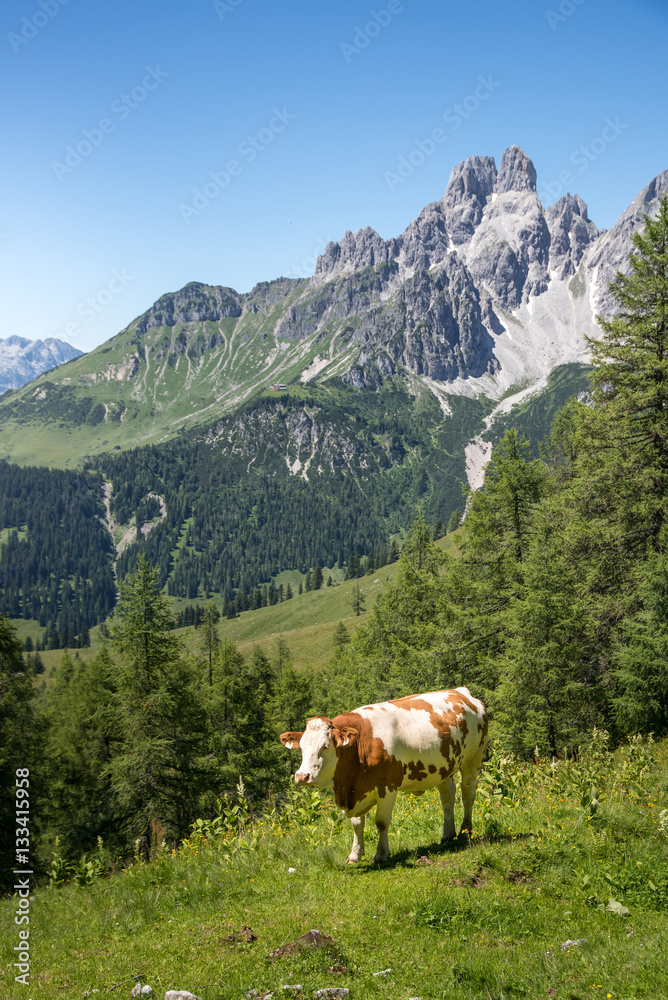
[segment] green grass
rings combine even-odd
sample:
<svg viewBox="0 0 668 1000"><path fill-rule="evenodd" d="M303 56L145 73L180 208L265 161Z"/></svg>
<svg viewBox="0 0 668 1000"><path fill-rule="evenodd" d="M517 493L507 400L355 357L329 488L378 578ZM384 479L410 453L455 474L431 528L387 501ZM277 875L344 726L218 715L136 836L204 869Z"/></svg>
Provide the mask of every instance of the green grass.
<svg viewBox="0 0 668 1000"><path fill-rule="evenodd" d="M659 816L668 799L668 746L637 743L613 756L596 750L576 763L521 766L497 752L485 769L474 814L473 842L440 846L440 807L435 790L421 797L399 796L390 833L391 860L379 868L367 858L352 868L344 864L352 836L322 792L295 790L282 815L273 810L240 832L234 830L230 812L175 849L164 848L151 863L115 861L116 873L84 885L71 882L35 892L30 930L34 953L32 998L78 997L95 988L102 995L124 980L115 996L129 996L134 974L151 985L157 998L168 989L188 989L207 1000L237 1000L249 989L280 990L284 984L301 983L307 996L323 986L347 986L353 998L492 1000L523 998L651 1000L667 996L668 883L666 814ZM28 992L12 982L14 900L4 900L1 995L16 997ZM333 937L336 947L269 959L268 953L314 928ZM228 938L249 926L257 939L243 943ZM626 917L606 909L613 898L630 911ZM599 783L598 809L590 803L591 781ZM366 854L372 858L376 833L369 834Z"/></svg>

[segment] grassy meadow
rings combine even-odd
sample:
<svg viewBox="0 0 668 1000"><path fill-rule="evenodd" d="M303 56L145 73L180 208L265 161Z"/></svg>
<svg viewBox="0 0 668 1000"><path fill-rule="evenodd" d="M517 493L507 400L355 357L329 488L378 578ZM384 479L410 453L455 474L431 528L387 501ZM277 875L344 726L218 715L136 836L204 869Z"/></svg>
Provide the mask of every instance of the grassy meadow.
<svg viewBox="0 0 668 1000"><path fill-rule="evenodd" d="M31 990L13 982L13 899L3 900L0 997L71 998L98 993L128 998L135 982L149 983L159 998L169 989L187 989L206 1000L237 1000L253 989L283 995L282 986L300 984L306 997L322 987L344 986L353 998L495 1000L526 998L640 1000L668 997L668 810L668 744L637 741L607 753L604 734L597 733L577 761L518 763L495 746L480 781L472 841L440 847L441 812L437 792L399 797L390 834L391 860L380 868L372 863L376 836L372 820L368 822L367 857L354 867L345 863L351 840L350 827L332 807L328 794L296 789L280 811L270 808L255 821L248 815L243 790L222 805L220 817L198 823L186 843L163 846L153 861L107 857L104 849L74 870L66 870L54 859L52 886L38 889L32 904L31 942L33 959ZM319 949L289 948L278 958L269 954L315 928L335 942Z"/></svg>

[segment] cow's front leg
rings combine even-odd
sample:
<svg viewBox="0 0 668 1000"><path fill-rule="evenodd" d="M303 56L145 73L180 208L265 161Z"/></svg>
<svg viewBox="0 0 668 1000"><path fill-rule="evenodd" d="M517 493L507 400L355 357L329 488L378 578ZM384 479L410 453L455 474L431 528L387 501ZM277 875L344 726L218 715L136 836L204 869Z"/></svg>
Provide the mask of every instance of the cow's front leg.
<svg viewBox="0 0 668 1000"><path fill-rule="evenodd" d="M391 821L393 808L396 797L396 792L393 794L388 793L382 798L378 798L376 808L375 823L379 834L379 838L374 863L379 863L388 860L390 855L388 831Z"/></svg>
<svg viewBox="0 0 668 1000"><path fill-rule="evenodd" d="M350 854L346 861L351 864L355 863L364 855L364 837L365 815L350 818L353 829L353 842Z"/></svg>
<svg viewBox="0 0 668 1000"><path fill-rule="evenodd" d="M444 817L443 833L441 843L445 843L454 839L456 834L455 829L454 808L456 791L454 778L451 777L445 780L439 787L440 794Z"/></svg>

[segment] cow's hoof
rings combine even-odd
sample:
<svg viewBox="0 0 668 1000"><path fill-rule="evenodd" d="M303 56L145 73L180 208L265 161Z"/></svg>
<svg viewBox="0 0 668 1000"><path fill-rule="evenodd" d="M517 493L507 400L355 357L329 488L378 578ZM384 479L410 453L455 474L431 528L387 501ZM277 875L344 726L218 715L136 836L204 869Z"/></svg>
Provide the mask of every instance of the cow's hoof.
<svg viewBox="0 0 668 1000"><path fill-rule="evenodd" d="M346 862L348 864L355 864L359 861L359 857L353 857L352 855L347 857Z"/></svg>
<svg viewBox="0 0 668 1000"><path fill-rule="evenodd" d="M441 844L444 845L451 843L456 839L456 833L454 832L448 835L441 838Z"/></svg>
<svg viewBox="0 0 668 1000"><path fill-rule="evenodd" d="M389 860L389 856L382 856L376 855L374 858L373 863L376 864L381 864L385 863Z"/></svg>

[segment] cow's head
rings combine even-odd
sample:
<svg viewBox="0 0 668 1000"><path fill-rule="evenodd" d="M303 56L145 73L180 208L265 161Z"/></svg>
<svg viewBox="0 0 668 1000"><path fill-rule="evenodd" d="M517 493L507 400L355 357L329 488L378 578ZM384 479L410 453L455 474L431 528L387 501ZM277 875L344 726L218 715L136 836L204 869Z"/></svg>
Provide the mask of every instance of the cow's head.
<svg viewBox="0 0 668 1000"><path fill-rule="evenodd" d="M335 727L332 721L324 716L308 719L305 731L283 733L280 737L281 742L289 749L301 748L302 754L301 764L295 776L295 784L315 785L322 788L331 787L337 760L337 749L352 744L358 736L358 731L349 727L341 728Z"/></svg>

